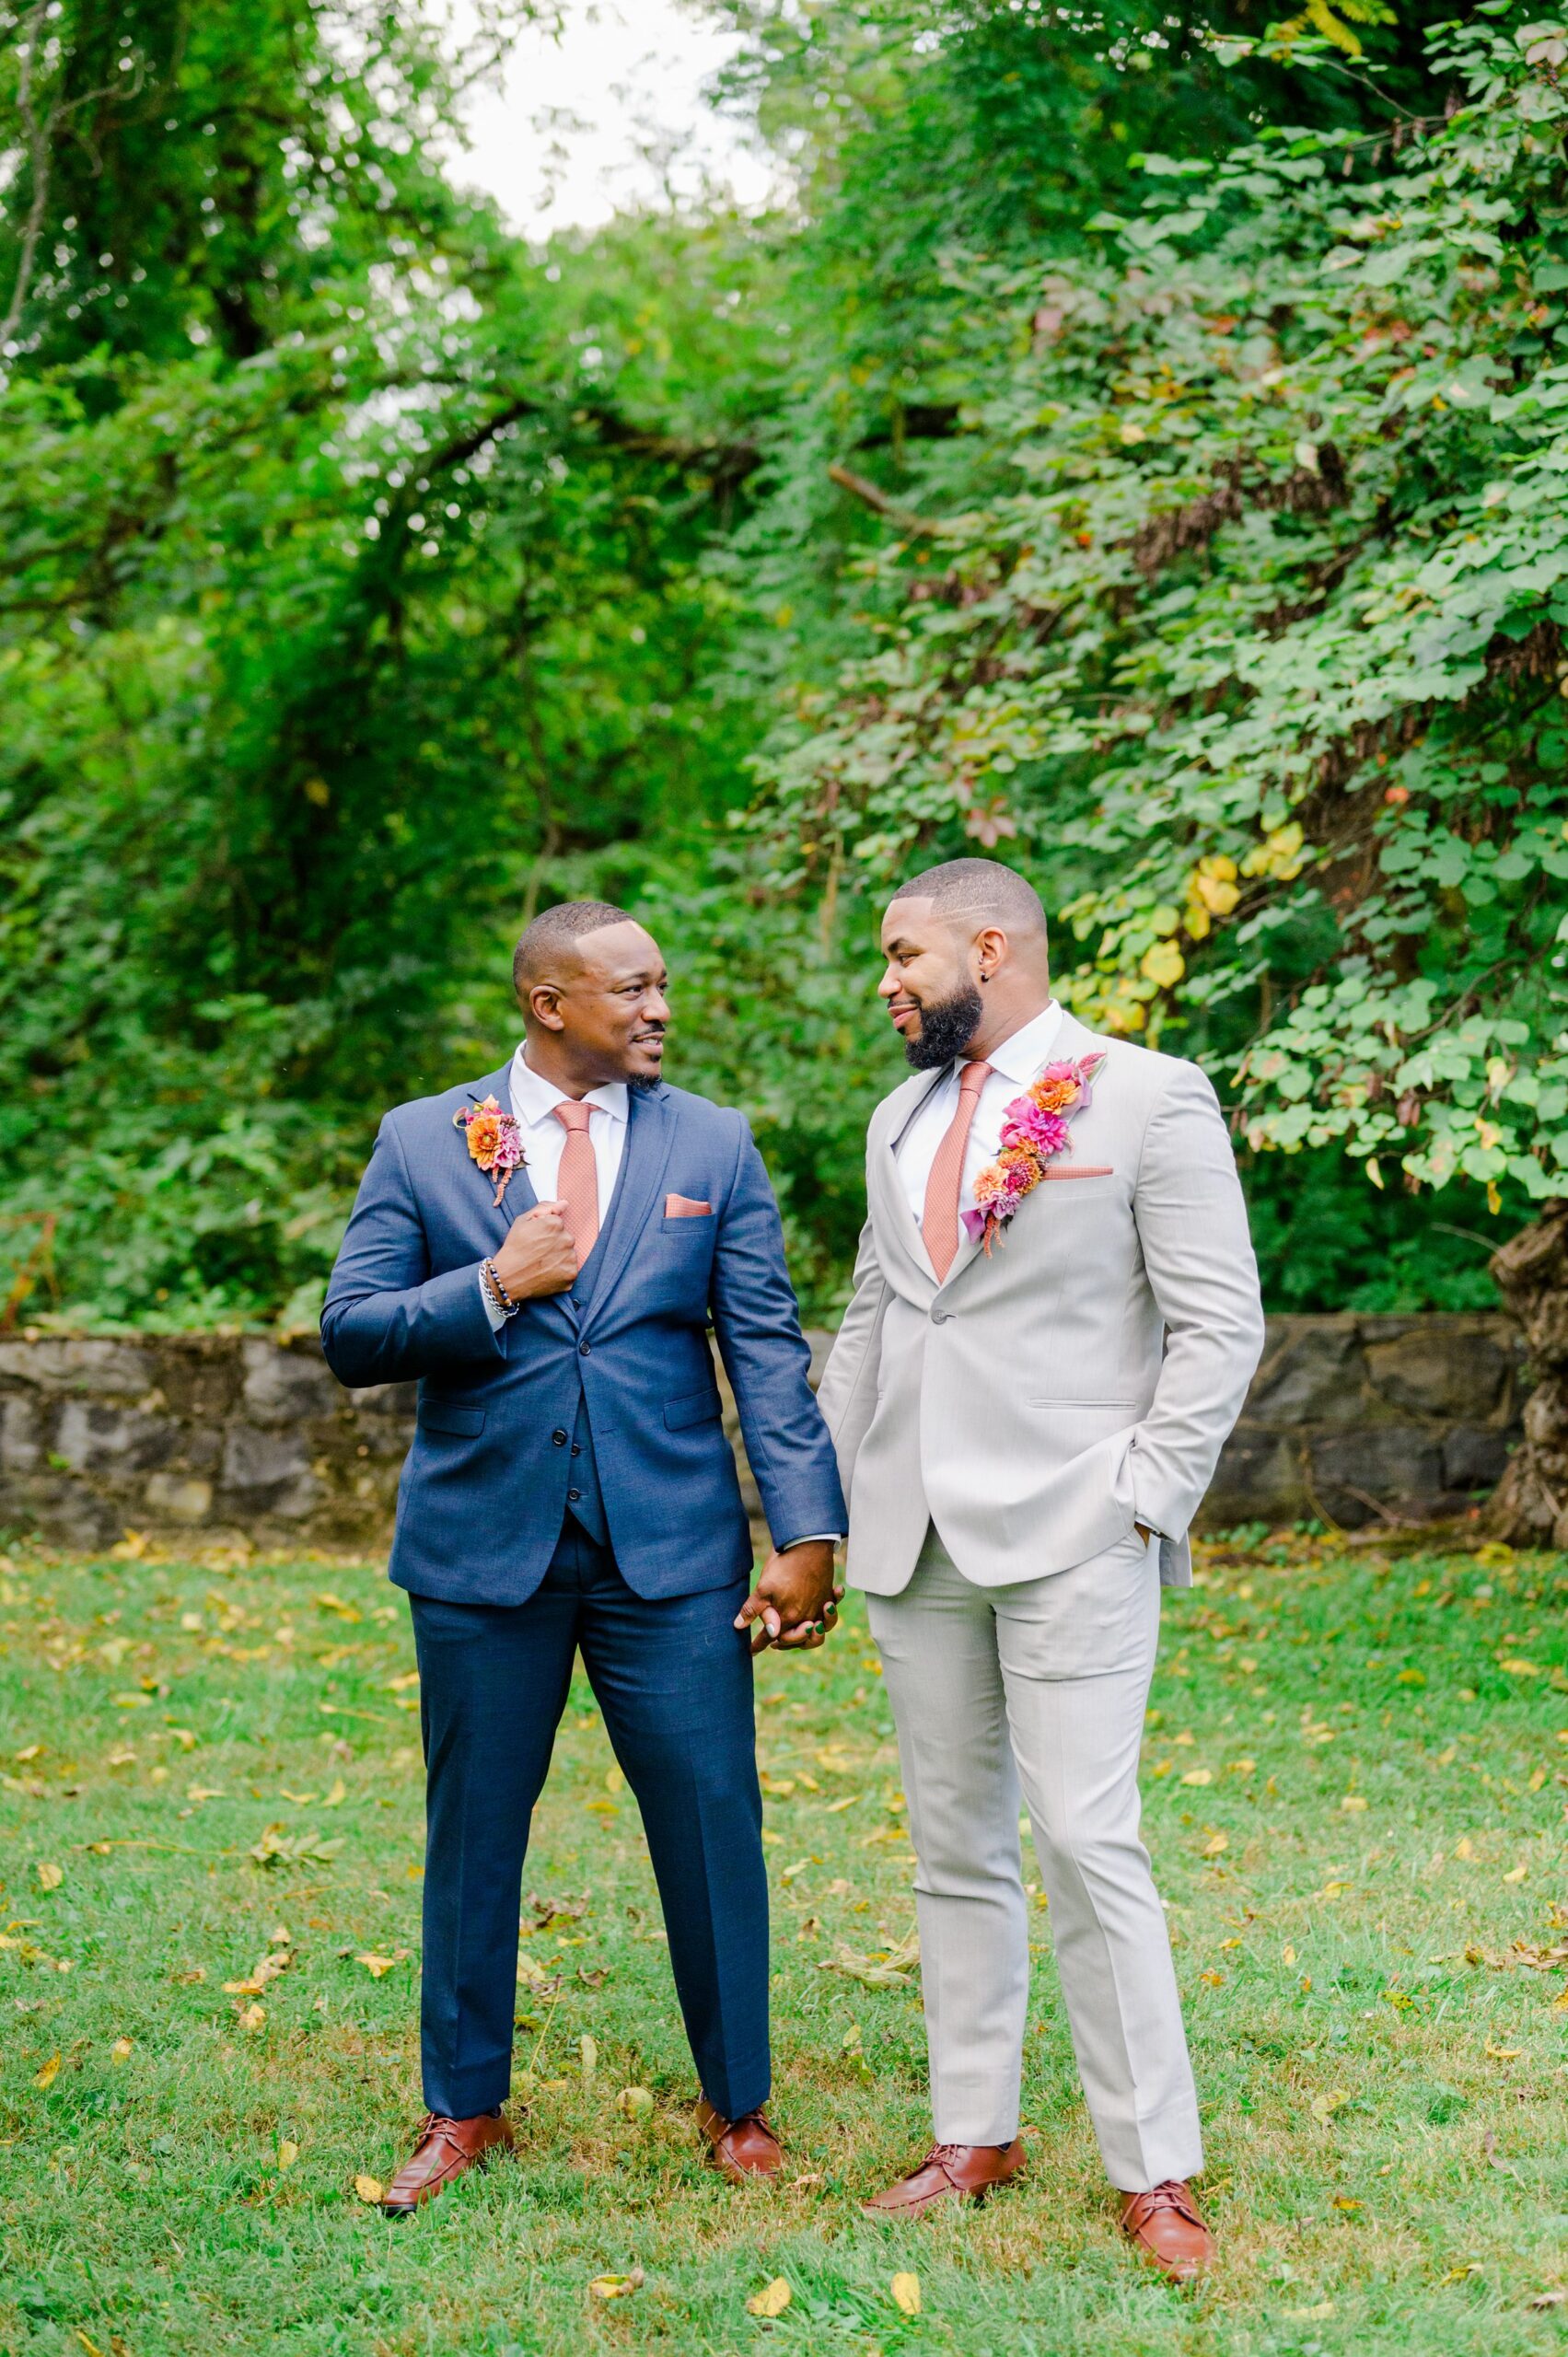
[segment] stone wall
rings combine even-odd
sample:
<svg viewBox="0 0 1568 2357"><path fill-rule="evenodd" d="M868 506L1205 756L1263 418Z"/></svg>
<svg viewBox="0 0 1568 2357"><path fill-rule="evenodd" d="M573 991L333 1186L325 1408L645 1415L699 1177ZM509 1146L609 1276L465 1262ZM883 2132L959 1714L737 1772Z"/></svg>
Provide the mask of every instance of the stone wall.
<svg viewBox="0 0 1568 2357"><path fill-rule="evenodd" d="M287 1342L220 1335L113 1339L26 1334L0 1339L0 1532L35 1531L57 1544L100 1549L135 1529L163 1538L243 1538L265 1547L377 1548L388 1537L399 1470L412 1431L412 1385L344 1394L325 1367L312 1337ZM1204 1511L1210 1528L1323 1517L1345 1527L1464 1514L1495 1484L1520 1429L1522 1359L1516 1331L1503 1316L1304 1317L1271 1319L1265 1356ZM812 1335L814 1370L819 1373L831 1337ZM758 1504L741 1460L749 1505Z"/></svg>

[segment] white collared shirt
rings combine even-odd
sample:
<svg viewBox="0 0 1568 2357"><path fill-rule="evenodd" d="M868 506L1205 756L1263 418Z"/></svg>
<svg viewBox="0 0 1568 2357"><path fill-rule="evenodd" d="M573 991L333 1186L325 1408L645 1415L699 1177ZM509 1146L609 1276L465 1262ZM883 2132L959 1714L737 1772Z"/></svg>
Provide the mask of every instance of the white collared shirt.
<svg viewBox="0 0 1568 2357"><path fill-rule="evenodd" d="M572 1101L566 1093L537 1073L526 1061L526 1043L517 1045L509 1071L510 1105L522 1131L528 1178L539 1202L556 1201L560 1164L568 1132L553 1115L556 1105ZM587 1092L582 1101L595 1109L587 1132L595 1153L600 1229L605 1226L623 1154L629 1118L627 1084L621 1082L603 1085Z"/></svg>
<svg viewBox="0 0 1568 2357"><path fill-rule="evenodd" d="M556 1201L560 1164L568 1132L554 1116L554 1106L572 1099L527 1063L525 1041L516 1049L508 1074L511 1109L521 1129L527 1177L539 1202ZM595 1154L600 1230L605 1225L623 1155L629 1115L627 1085L610 1082L588 1092L583 1101L596 1109L587 1130ZM506 1321L480 1278L481 1291L490 1323L497 1330Z"/></svg>
<svg viewBox="0 0 1568 2357"><path fill-rule="evenodd" d="M981 1089L968 1138L959 1189L958 1213L974 1208L974 1183L981 1171L998 1155L1005 1108L1038 1078L1052 1053L1061 1027L1062 1008L1054 1001L988 1054L992 1071ZM923 1220L926 1190L935 1155L959 1106L959 1074L963 1060L954 1062L940 1083L928 1094L896 1147L897 1159L908 1202L917 1225Z"/></svg>

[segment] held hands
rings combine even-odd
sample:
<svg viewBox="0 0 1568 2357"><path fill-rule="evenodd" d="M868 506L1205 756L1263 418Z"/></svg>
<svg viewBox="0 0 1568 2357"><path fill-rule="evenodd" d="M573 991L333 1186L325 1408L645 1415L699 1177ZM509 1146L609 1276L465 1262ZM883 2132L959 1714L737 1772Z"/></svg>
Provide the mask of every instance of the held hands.
<svg viewBox="0 0 1568 2357"><path fill-rule="evenodd" d="M833 1580L833 1547L830 1542L811 1540L772 1553L733 1624L738 1631L749 1630L753 1655L776 1643L781 1649L817 1649L833 1628L843 1590Z"/></svg>
<svg viewBox="0 0 1568 2357"><path fill-rule="evenodd" d="M564 1220L564 1204L559 1201L540 1203L514 1219L505 1240L494 1258L494 1268L507 1295L514 1301L556 1294L570 1288L576 1279L578 1266L575 1244Z"/></svg>

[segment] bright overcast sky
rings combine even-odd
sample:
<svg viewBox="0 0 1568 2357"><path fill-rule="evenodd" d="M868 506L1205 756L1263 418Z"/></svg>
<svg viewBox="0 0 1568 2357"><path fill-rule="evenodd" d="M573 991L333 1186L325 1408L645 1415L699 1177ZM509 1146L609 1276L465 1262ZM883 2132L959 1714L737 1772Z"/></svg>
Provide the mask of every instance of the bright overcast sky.
<svg viewBox="0 0 1568 2357"><path fill-rule="evenodd" d="M453 160L452 178L492 192L516 228L535 238L569 226L598 225L621 207L657 200L663 188L691 195L706 179L728 189L742 204L761 204L770 192L770 168L737 126L703 104L703 87L733 52L734 40L681 0L567 0L565 29L558 40L533 31L520 35L506 64L504 87L476 90L468 109L472 146ZM459 50L472 17L466 0L452 0L453 36Z"/></svg>

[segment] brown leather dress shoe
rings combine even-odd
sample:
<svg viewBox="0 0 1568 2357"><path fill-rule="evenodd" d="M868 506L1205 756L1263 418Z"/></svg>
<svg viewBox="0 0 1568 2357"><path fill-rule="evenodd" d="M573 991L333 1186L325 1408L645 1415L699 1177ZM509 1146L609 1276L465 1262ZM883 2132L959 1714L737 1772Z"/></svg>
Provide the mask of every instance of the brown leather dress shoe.
<svg viewBox="0 0 1568 2357"><path fill-rule="evenodd" d="M860 2205L866 2215L904 2219L920 2216L940 2202L979 2203L993 2190L1010 2182L1023 2169L1026 2154L1021 2137L1004 2146L937 2143L915 2170Z"/></svg>
<svg viewBox="0 0 1568 2357"><path fill-rule="evenodd" d="M1143 2256L1175 2283L1189 2283L1215 2264L1216 2247L1186 2182L1169 2179L1150 2189L1124 2196L1121 2221L1122 2228Z"/></svg>
<svg viewBox="0 0 1568 2357"><path fill-rule="evenodd" d="M505 2116L486 2114L462 2119L429 2113L423 2121L414 2152L394 2177L380 2205L390 2217L408 2217L470 2167L485 2165L496 2149L512 2149L513 2134Z"/></svg>
<svg viewBox="0 0 1568 2357"><path fill-rule="evenodd" d="M726 2119L703 2097L697 2105L697 2122L710 2148L710 2160L734 2183L776 2179L783 2167L782 2147L761 2107L732 2121Z"/></svg>

